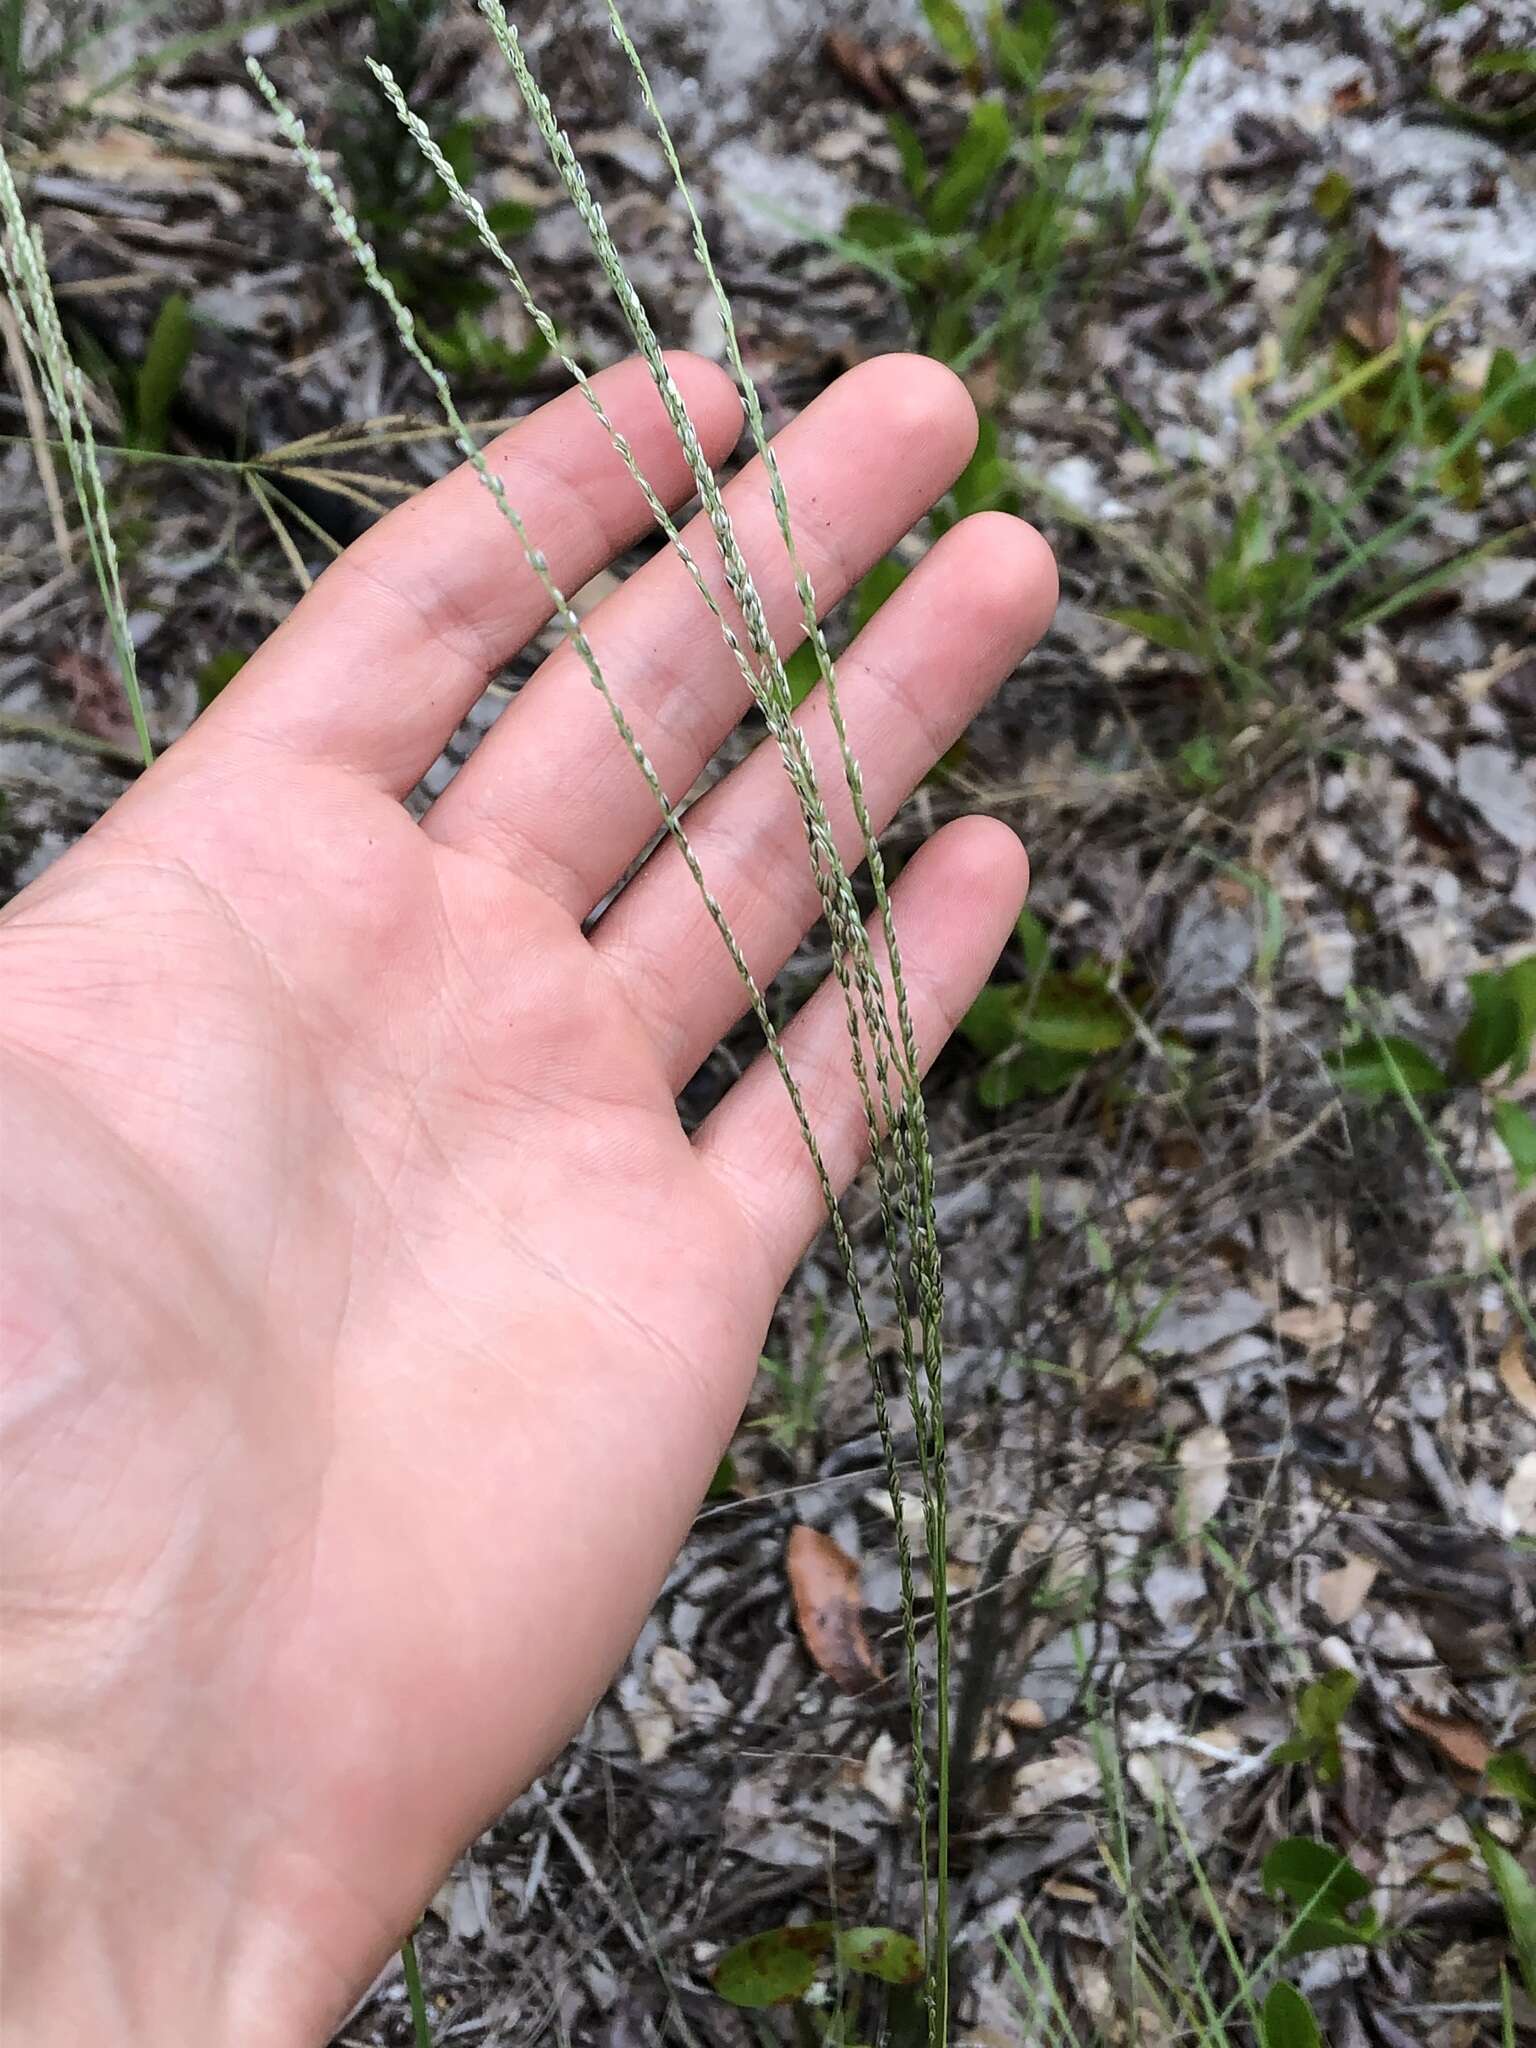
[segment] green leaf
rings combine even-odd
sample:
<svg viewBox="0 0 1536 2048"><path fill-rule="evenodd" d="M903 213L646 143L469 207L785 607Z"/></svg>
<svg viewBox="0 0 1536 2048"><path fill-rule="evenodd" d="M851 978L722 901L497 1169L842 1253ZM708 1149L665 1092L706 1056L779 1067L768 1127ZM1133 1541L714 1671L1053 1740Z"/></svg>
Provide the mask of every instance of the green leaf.
<svg viewBox="0 0 1536 2048"><path fill-rule="evenodd" d="M1220 787L1225 778L1225 765L1220 749L1210 734L1198 734L1180 747L1176 758L1183 776L1188 785L1197 790L1214 790Z"/></svg>
<svg viewBox="0 0 1536 2048"><path fill-rule="evenodd" d="M1355 1674L1343 1670L1329 1672L1303 1689L1297 1701L1297 1738L1280 1746L1273 1760L1315 1762L1318 1781L1329 1784L1339 1776L1342 1764L1338 1734L1342 1722L1358 1691L1359 1681Z"/></svg>
<svg viewBox="0 0 1536 2048"><path fill-rule="evenodd" d="M134 444L142 450L159 451L165 447L170 412L179 391L196 334L188 300L181 293L172 293L162 303L147 341L144 356L136 374L134 397Z"/></svg>
<svg viewBox="0 0 1536 2048"><path fill-rule="evenodd" d="M1455 1043L1452 1056L1455 1069L1468 1080L1483 1081L1513 1058L1521 1042L1522 1022L1518 1002L1501 974L1474 973L1467 979L1472 1001L1472 1012Z"/></svg>
<svg viewBox="0 0 1536 2048"><path fill-rule="evenodd" d="M1504 985L1516 1004L1520 1017L1520 1041L1511 1059L1509 1078L1515 1081L1525 1072L1530 1062L1533 1046L1536 1042L1536 954L1526 956L1504 968L1501 977Z"/></svg>
<svg viewBox="0 0 1536 2048"><path fill-rule="evenodd" d="M922 1979L924 1966L921 1948L911 1937L887 1928L870 1926L847 1930L838 1935L836 1942L837 1959L845 1970L871 1977L892 1985L912 1985Z"/></svg>
<svg viewBox="0 0 1536 2048"><path fill-rule="evenodd" d="M1372 1101L1398 1097L1399 1087L1393 1071L1394 1063L1404 1085L1415 1098L1443 1091L1451 1085L1443 1072L1416 1043L1398 1035L1373 1036L1329 1054L1324 1063L1339 1086L1347 1092Z"/></svg>
<svg viewBox="0 0 1536 2048"><path fill-rule="evenodd" d="M832 1949L835 1929L829 1921L782 1927L751 1937L729 1950L716 1966L714 1981L717 1994L737 2007L760 2009L801 1999L814 1982L818 1965Z"/></svg>
<svg viewBox="0 0 1536 2048"><path fill-rule="evenodd" d="M1045 68L1060 21L1054 0L1025 0L1014 21L1007 19L1000 0L995 0L988 14L988 33L995 59L1006 82L1024 91L1036 87Z"/></svg>
<svg viewBox="0 0 1536 2048"><path fill-rule="evenodd" d="M959 67L969 69L978 63L980 55L973 32L958 0L923 0L924 15L940 49Z"/></svg>
<svg viewBox="0 0 1536 2048"><path fill-rule="evenodd" d="M903 583L909 573L908 566L892 554L882 559L862 578L855 592L853 618L853 631L861 632L875 614Z"/></svg>
<svg viewBox="0 0 1536 2048"><path fill-rule="evenodd" d="M1284 1980L1275 1982L1264 2002L1261 2018L1262 2048L1322 2048L1321 2035L1306 1997Z"/></svg>
<svg viewBox="0 0 1536 2048"><path fill-rule="evenodd" d="M915 201L921 201L929 179L929 169L926 154L917 132L910 122L899 113L893 112L887 115L887 127L899 155L904 183Z"/></svg>
<svg viewBox="0 0 1536 2048"><path fill-rule="evenodd" d="M711 1480L705 1496L706 1501L717 1501L733 1497L738 1492L739 1480L733 1457L728 1452L720 1461Z"/></svg>
<svg viewBox="0 0 1536 2048"><path fill-rule="evenodd" d="M1313 1762L1319 1754L1319 1744L1315 1739L1303 1736L1293 1736L1276 1745L1270 1753L1270 1761L1283 1764Z"/></svg>
<svg viewBox="0 0 1536 2048"><path fill-rule="evenodd" d="M962 228L980 205L1009 155L1014 135L1007 110L999 99L982 99L974 106L965 130L929 194L925 210L930 227L938 234L952 234Z"/></svg>
<svg viewBox="0 0 1536 2048"><path fill-rule="evenodd" d="M784 664L789 690L791 706L796 708L803 703L821 680L820 664L814 646L806 640L793 653Z"/></svg>
<svg viewBox="0 0 1536 2048"><path fill-rule="evenodd" d="M1530 1996L1536 1999L1536 1884L1514 1854L1482 1827L1472 1830L1482 1859L1500 1897L1521 1977Z"/></svg>
<svg viewBox="0 0 1536 2048"><path fill-rule="evenodd" d="M885 204L867 203L851 207L845 216L843 227L844 238L859 247L880 253L909 242L916 232L913 220L900 209Z"/></svg>
<svg viewBox="0 0 1536 2048"><path fill-rule="evenodd" d="M1494 1128L1509 1155L1514 1166L1518 1186L1523 1189L1536 1180L1536 1118L1520 1104L1506 1098L1494 1102L1491 1112Z"/></svg>
<svg viewBox="0 0 1536 2048"><path fill-rule="evenodd" d="M485 207L485 213L493 234L502 242L520 237L531 231L538 218L538 210L523 202L507 199L494 202Z"/></svg>
<svg viewBox="0 0 1536 2048"><path fill-rule="evenodd" d="M1050 948L1050 937L1040 918L1027 906L1019 915L1015 929L1027 970L1032 978L1042 974L1049 964Z"/></svg>
<svg viewBox="0 0 1536 2048"><path fill-rule="evenodd" d="M234 649L225 649L205 662L197 672L196 683L200 709L206 709L244 665L247 657L244 652Z"/></svg>
<svg viewBox="0 0 1536 2048"><path fill-rule="evenodd" d="M1187 621L1172 615L1131 608L1112 608L1103 615L1127 628L1156 645L1171 651L1194 654L1200 652L1201 640L1195 628Z"/></svg>
<svg viewBox="0 0 1536 2048"><path fill-rule="evenodd" d="M1354 187L1350 180L1335 168L1327 172L1313 190L1311 202L1313 209L1323 221L1331 224L1339 220L1352 206L1355 194Z"/></svg>
<svg viewBox="0 0 1536 2048"><path fill-rule="evenodd" d="M998 426L994 418L985 415L981 421L975 448L969 461L952 487L942 522L943 528L978 511L996 509L1013 510L1017 503L1016 477L1013 465L1000 451Z"/></svg>
<svg viewBox="0 0 1536 2048"><path fill-rule="evenodd" d="M1511 350L1506 347L1495 350L1486 375L1479 410L1497 400L1497 407L1489 421L1487 432L1495 448L1500 449L1517 439L1536 431L1536 361L1521 365Z"/></svg>
<svg viewBox="0 0 1536 2048"><path fill-rule="evenodd" d="M1305 1734L1325 1739L1335 1736L1358 1691L1359 1679L1354 1673L1344 1670L1334 1670L1308 1685L1301 1694L1298 1703L1298 1726Z"/></svg>
<svg viewBox="0 0 1536 2048"><path fill-rule="evenodd" d="M989 984L981 990L970 1008L959 1021L958 1032L979 1052L991 1058L1013 1046L1017 1037L1017 1013L1020 1000L1026 992L1019 985Z"/></svg>
<svg viewBox="0 0 1536 2048"><path fill-rule="evenodd" d="M1279 1841L1263 1859L1260 1878L1267 1896L1288 1901L1297 1914L1281 1950L1286 1954L1370 1942L1380 1933L1380 1916L1360 1903L1369 1897L1371 1885L1345 1856L1320 1841L1294 1837Z"/></svg>
<svg viewBox="0 0 1536 2048"><path fill-rule="evenodd" d="M1064 973L1045 976L1019 1009L1016 1028L1018 1036L1046 1050L1077 1054L1089 1054L1115 1050L1125 1044L1134 1028L1122 1008L1108 992Z"/></svg>
<svg viewBox="0 0 1536 2048"><path fill-rule="evenodd" d="M1032 1096L1050 1096L1064 1091L1091 1063L1091 1056L1078 1055L1030 1045L1015 1045L991 1061L977 1081L977 1098L982 1107L1000 1110Z"/></svg>
<svg viewBox="0 0 1536 2048"><path fill-rule="evenodd" d="M1494 1755L1485 1767L1484 1780L1490 1794L1514 1800L1526 1814L1536 1814L1536 1770L1524 1755L1516 1751L1504 1751Z"/></svg>

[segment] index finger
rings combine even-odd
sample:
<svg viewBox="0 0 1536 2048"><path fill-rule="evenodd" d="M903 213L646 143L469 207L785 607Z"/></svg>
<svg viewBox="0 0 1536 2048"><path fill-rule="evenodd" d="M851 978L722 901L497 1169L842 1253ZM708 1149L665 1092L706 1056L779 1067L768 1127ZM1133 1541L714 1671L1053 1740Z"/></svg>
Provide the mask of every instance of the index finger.
<svg viewBox="0 0 1536 2048"><path fill-rule="evenodd" d="M404 794L423 773L496 670L548 622L550 602L510 526L469 462L392 511L334 562L193 729L199 747L252 740L350 769L394 794ZM572 390L551 401L490 444L484 454L561 590L569 595L652 526L645 499L582 392ZM693 493L688 465L644 363L633 358L590 380L658 497L674 509ZM740 402L726 372L701 358L677 354L668 360L709 461L728 456L740 429Z"/></svg>

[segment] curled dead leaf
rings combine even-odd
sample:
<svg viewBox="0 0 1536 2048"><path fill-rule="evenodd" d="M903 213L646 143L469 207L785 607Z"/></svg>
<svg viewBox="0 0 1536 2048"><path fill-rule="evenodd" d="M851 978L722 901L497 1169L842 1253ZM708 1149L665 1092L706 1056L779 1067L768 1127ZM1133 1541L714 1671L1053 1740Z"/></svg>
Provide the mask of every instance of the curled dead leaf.
<svg viewBox="0 0 1536 2048"><path fill-rule="evenodd" d="M828 60L847 85L874 106L883 110L898 106L901 97L898 79L892 76L892 68L884 54L845 31L831 30L824 37L823 50Z"/></svg>
<svg viewBox="0 0 1536 2048"><path fill-rule="evenodd" d="M884 1675L868 1643L860 1611L860 1576L857 1564L829 1535L801 1523L791 1531L786 1552L786 1566L801 1635L815 1663L843 1692L855 1695L883 1682Z"/></svg>
<svg viewBox="0 0 1536 2048"><path fill-rule="evenodd" d="M1398 1718L1407 1726L1433 1744L1454 1767L1473 1776L1481 1776L1492 1754L1492 1746L1473 1723L1457 1718L1437 1715L1419 1707L1410 1700L1398 1700L1396 1707Z"/></svg>

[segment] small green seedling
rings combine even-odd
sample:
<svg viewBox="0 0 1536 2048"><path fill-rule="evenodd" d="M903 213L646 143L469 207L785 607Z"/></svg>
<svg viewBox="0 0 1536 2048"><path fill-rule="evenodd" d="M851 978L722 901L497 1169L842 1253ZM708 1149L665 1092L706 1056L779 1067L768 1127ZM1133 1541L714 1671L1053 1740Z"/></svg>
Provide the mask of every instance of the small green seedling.
<svg viewBox="0 0 1536 2048"><path fill-rule="evenodd" d="M1026 909L1016 929L1028 972L1026 981L988 984L959 1024L962 1037L987 1060L977 1080L977 1098L986 1108L1001 1109L1033 1095L1052 1095L1064 1091L1103 1054L1120 1050L1133 1034L1132 1012L1110 987L1108 973L1096 962L1065 971L1050 968L1049 938L1039 919Z"/></svg>
<svg viewBox="0 0 1536 2048"><path fill-rule="evenodd" d="M885 1927L869 1926L840 1930L831 1920L779 1927L754 1936L730 1949L717 1965L714 1981L717 1994L736 2007L757 2011L783 2006L795 2009L798 2035L823 2043L825 2048L855 2048L861 1986L857 1979L889 1986L891 2033L911 2036L919 2019L921 2001L915 1990L925 1974L921 1947L909 1936Z"/></svg>
<svg viewBox="0 0 1536 2048"><path fill-rule="evenodd" d="M1286 1901L1294 1910L1294 1917L1281 1945L1281 1954L1289 1955L1335 1947L1368 1944L1379 1939L1383 1931L1380 1915L1367 1903L1372 1885L1346 1856L1321 1841L1291 1836L1273 1846L1261 1865L1261 1882L1269 1898Z"/></svg>
<svg viewBox="0 0 1536 2048"><path fill-rule="evenodd" d="M760 1357L759 1369L774 1387L777 1398L775 1404L750 1425L761 1431L787 1456L793 1456L805 1442L814 1437L821 1421L822 1400L829 1368L828 1324L825 1309L817 1302L812 1308L811 1331L804 1358L798 1369L792 1356L780 1361L766 1354Z"/></svg>
<svg viewBox="0 0 1536 2048"><path fill-rule="evenodd" d="M438 366L455 377L494 378L507 389L521 389L549 351L537 333L524 346L510 347L489 330L482 319L500 298L499 288L484 275L477 227L456 213L450 194L386 107L372 93L339 93L332 142L352 191L356 213L378 254L381 270L417 315L417 332ZM370 0L375 50L434 131L436 142L462 185L471 189L480 178L479 121L450 115L446 104L420 94L430 75L427 35L441 0ZM484 209L492 233L505 243L524 236L536 221L535 210L518 199L488 203Z"/></svg>
<svg viewBox="0 0 1536 2048"><path fill-rule="evenodd" d="M1346 1092L1371 1103L1397 1098L1405 1088L1416 1103L1446 1096L1459 1087L1482 1087L1502 1072L1506 1085L1517 1081L1528 1069L1536 1036L1536 956L1528 955L1497 972L1470 975L1471 1013L1452 1047L1448 1067L1442 1067L1421 1045L1406 1036L1365 1032L1329 1056L1326 1063L1335 1081ZM1490 1119L1513 1164L1521 1188L1536 1180L1536 1118L1511 1096L1498 1095L1490 1103Z"/></svg>
<svg viewBox="0 0 1536 2048"><path fill-rule="evenodd" d="M1093 230L1076 177L1091 128L1091 106L1084 108L1066 138L1048 133L1047 120L1063 101L1040 84L1060 25L1055 0L1028 0L1017 10L992 5L980 36L956 0L925 0L925 13L937 44L978 90L964 129L947 153L932 156L919 131L902 115L892 114L888 125L901 165L907 203L857 205L847 216L838 246L902 291L924 350L964 369L989 356L1016 375L1022 364L1022 346L1058 282L1067 246Z"/></svg>
<svg viewBox="0 0 1536 2048"><path fill-rule="evenodd" d="M179 293L171 293L162 304L150 332L134 382L132 408L126 437L131 445L146 451L161 452L166 446L171 411L179 393L195 341L195 325L188 301Z"/></svg>
<svg viewBox="0 0 1536 2048"><path fill-rule="evenodd" d="M1342 1757L1339 1739L1340 1726L1358 1691L1359 1679L1354 1673L1336 1669L1304 1688L1296 1705L1296 1734L1277 1746L1271 1757L1277 1763L1310 1763L1320 1784L1331 1784L1341 1775Z"/></svg>

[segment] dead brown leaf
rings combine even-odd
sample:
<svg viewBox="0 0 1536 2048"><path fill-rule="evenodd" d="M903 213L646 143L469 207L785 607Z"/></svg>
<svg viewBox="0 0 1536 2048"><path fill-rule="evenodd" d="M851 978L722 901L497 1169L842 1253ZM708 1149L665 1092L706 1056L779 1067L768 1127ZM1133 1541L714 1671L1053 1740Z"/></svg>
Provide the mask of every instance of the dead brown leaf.
<svg viewBox="0 0 1536 2048"><path fill-rule="evenodd" d="M1355 306L1344 321L1345 333L1370 356L1392 348L1397 339L1402 282L1401 259L1374 235L1369 246L1367 282Z"/></svg>
<svg viewBox="0 0 1536 2048"><path fill-rule="evenodd" d="M844 1692L855 1696L884 1681L884 1675L870 1647L860 1614L860 1577L858 1565L829 1535L801 1523L791 1531L786 1552L786 1566L801 1634L815 1663Z"/></svg>
<svg viewBox="0 0 1536 2048"><path fill-rule="evenodd" d="M120 676L99 656L75 647L59 655L54 663L55 676L70 690L70 722L77 730L97 738L118 742L133 739L133 729Z"/></svg>
<svg viewBox="0 0 1536 2048"><path fill-rule="evenodd" d="M1492 1754L1491 1745L1473 1723L1464 1720L1436 1715L1420 1708L1408 1700L1398 1700L1396 1707L1397 1716L1404 1724L1430 1741L1455 1768L1480 1777Z"/></svg>
<svg viewBox="0 0 1536 2048"><path fill-rule="evenodd" d="M1511 1330L1501 1350L1498 1361L1499 1378L1511 1398L1531 1419L1536 1419L1536 1381L1528 1361L1526 1339L1518 1326Z"/></svg>
<svg viewBox="0 0 1536 2048"><path fill-rule="evenodd" d="M832 30L825 35L823 47L827 59L848 85L877 108L890 109L898 106L901 96L880 53L846 31Z"/></svg>

